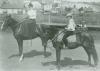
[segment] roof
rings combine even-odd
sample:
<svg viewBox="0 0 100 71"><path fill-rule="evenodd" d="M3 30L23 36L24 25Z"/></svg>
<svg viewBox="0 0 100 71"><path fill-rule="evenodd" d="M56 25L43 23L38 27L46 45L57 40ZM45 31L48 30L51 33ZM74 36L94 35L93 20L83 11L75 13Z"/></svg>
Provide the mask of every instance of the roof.
<svg viewBox="0 0 100 71"><path fill-rule="evenodd" d="M3 2L0 8L5 9L19 9L24 8L24 0L9 0L9 1L10 2L6 3L3 4ZM41 3L42 0L30 0L32 1L36 1L40 3Z"/></svg>
<svg viewBox="0 0 100 71"><path fill-rule="evenodd" d="M1 8L2 1L0 0L0 6Z"/></svg>
<svg viewBox="0 0 100 71"><path fill-rule="evenodd" d="M0 8L5 9L20 9L24 7L24 4L20 3L19 4L15 3L2 3L2 4Z"/></svg>

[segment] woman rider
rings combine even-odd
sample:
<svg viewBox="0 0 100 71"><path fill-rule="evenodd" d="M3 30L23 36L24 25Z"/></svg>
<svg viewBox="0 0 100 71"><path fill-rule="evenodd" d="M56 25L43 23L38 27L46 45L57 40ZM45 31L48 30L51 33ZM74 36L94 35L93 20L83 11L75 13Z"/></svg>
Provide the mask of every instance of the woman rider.
<svg viewBox="0 0 100 71"><path fill-rule="evenodd" d="M33 35L36 31L36 11L33 7L33 4L30 2L27 9L26 10L26 17L24 21L22 22L23 24L22 23L20 33L24 35L25 36L27 36L32 37Z"/></svg>

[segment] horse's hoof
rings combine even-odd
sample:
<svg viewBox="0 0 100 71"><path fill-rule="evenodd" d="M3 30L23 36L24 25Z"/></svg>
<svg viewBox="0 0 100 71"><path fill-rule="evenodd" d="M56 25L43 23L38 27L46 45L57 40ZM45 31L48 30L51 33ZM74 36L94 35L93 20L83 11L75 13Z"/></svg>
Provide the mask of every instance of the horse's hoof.
<svg viewBox="0 0 100 71"><path fill-rule="evenodd" d="M98 65L98 63L96 63L95 62L94 67L97 67Z"/></svg>
<svg viewBox="0 0 100 71"><path fill-rule="evenodd" d="M97 67L97 65L91 65L91 67Z"/></svg>
<svg viewBox="0 0 100 71"><path fill-rule="evenodd" d="M19 64L20 63L22 62L24 57L22 56L24 55L22 55L19 60Z"/></svg>
<svg viewBox="0 0 100 71"><path fill-rule="evenodd" d="M49 56L45 55L44 54L44 58L47 58Z"/></svg>
<svg viewBox="0 0 100 71"><path fill-rule="evenodd" d="M44 53L44 58L46 58L52 55L50 54L52 53L46 53L45 55Z"/></svg>
<svg viewBox="0 0 100 71"><path fill-rule="evenodd" d="M49 70L52 71L60 71L57 69L51 69L53 70Z"/></svg>
<svg viewBox="0 0 100 71"><path fill-rule="evenodd" d="M23 60L24 59L19 59L19 63L21 63Z"/></svg>
<svg viewBox="0 0 100 71"><path fill-rule="evenodd" d="M61 69L59 64L57 67L57 70L59 71Z"/></svg>
<svg viewBox="0 0 100 71"><path fill-rule="evenodd" d="M97 67L95 65L91 64L89 64L89 67Z"/></svg>

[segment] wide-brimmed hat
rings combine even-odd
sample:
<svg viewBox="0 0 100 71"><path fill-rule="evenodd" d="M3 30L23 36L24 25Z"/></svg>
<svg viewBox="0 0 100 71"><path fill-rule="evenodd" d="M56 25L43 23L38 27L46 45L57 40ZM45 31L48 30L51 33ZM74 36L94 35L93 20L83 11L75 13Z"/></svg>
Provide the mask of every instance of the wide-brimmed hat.
<svg viewBox="0 0 100 71"><path fill-rule="evenodd" d="M68 17L72 17L72 13L68 13L66 16L66 19Z"/></svg>
<svg viewBox="0 0 100 71"><path fill-rule="evenodd" d="M33 7L33 4L30 2L28 6L29 7Z"/></svg>

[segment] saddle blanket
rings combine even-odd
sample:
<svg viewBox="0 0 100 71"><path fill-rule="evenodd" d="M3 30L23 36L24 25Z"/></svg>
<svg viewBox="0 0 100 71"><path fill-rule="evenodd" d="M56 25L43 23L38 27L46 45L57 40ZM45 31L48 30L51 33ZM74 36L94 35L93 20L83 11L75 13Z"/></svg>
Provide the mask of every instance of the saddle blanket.
<svg viewBox="0 0 100 71"><path fill-rule="evenodd" d="M67 38L68 42L76 42L77 41L76 36L77 35L72 35Z"/></svg>
<svg viewBox="0 0 100 71"><path fill-rule="evenodd" d="M57 38L57 41L60 41L58 42L62 41L64 34L62 31L59 31Z"/></svg>
<svg viewBox="0 0 100 71"><path fill-rule="evenodd" d="M68 38L65 38L69 41L67 42L76 42L77 41L76 36L77 35L73 35L69 36ZM59 34L60 33L57 38L57 41L60 41L58 42L62 41L64 34L63 32L62 34L60 30Z"/></svg>

